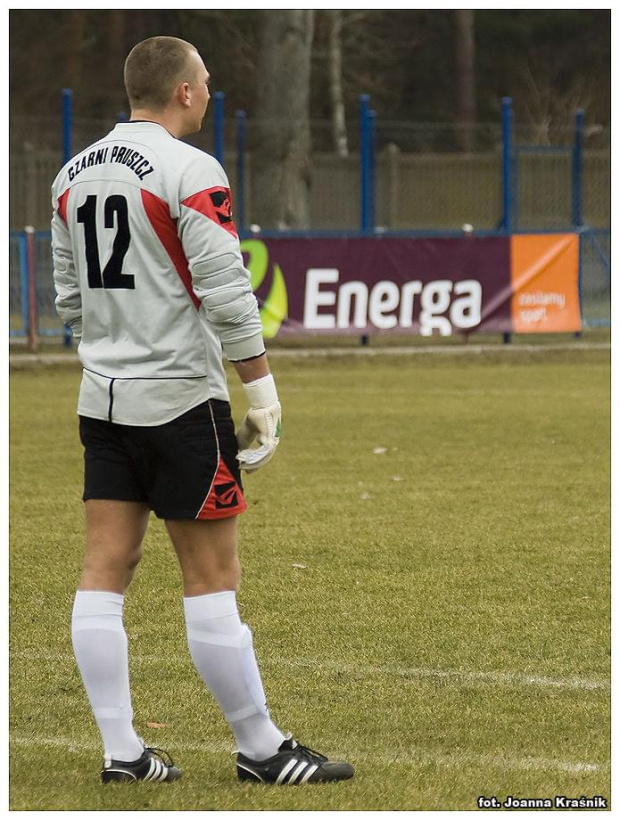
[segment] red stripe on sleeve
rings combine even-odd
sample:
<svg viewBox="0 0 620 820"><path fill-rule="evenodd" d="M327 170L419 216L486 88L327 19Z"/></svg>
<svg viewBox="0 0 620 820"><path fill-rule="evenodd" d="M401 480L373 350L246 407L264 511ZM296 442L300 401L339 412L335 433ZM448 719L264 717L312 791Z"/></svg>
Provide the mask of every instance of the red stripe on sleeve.
<svg viewBox="0 0 620 820"><path fill-rule="evenodd" d="M70 191L69 188L57 199L57 208L59 215L63 220L66 225L67 221L67 211L68 199Z"/></svg>
<svg viewBox="0 0 620 820"><path fill-rule="evenodd" d="M198 309L200 305L200 301L194 292L192 286L191 275L186 257L176 230L175 220L172 219L168 205L164 200L141 188L142 201L147 216L155 232L171 260L182 282L194 305Z"/></svg>
<svg viewBox="0 0 620 820"><path fill-rule="evenodd" d="M214 187L199 192L186 198L181 204L202 214L230 233L234 237L239 238L232 217L232 197L230 189L222 187Z"/></svg>

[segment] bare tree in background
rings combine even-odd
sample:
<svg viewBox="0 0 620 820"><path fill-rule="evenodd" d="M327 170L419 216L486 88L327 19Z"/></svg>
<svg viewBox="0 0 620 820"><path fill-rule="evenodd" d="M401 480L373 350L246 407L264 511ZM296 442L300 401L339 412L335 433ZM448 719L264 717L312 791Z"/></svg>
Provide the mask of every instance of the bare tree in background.
<svg viewBox="0 0 620 820"><path fill-rule="evenodd" d="M609 9L520 9L436 10L353 9L342 11L342 90L348 113L355 115L359 93L369 93L382 122L465 122L464 149L469 147L469 133L475 137L474 150L493 144L494 137L472 127L470 123L498 121L498 99L506 94L513 98L516 122L548 123L550 139L558 139L558 127L567 125L566 106L587 107L587 121L604 125L601 147L608 148L611 101L611 42ZM180 9L38 9L9 9L9 98L11 144L29 140L48 145L61 143L62 133L32 127L32 117L60 118L62 88L73 87L75 122L88 118L113 122L118 109L127 106L122 87L122 63L129 48L146 37L164 33L182 37L197 45L213 78L213 88L225 90L227 118L236 108L247 111L249 136L260 113L257 97L261 23L271 13L287 19L292 12L251 9L216 10ZM330 91L328 10L314 12L312 113L315 118L331 121L333 108ZM420 130L399 129L402 150L435 150L436 138L430 133L426 143ZM280 58L284 100L298 83L295 65ZM335 150L331 127L321 133L320 151ZM124 49L119 53L124 30Z"/></svg>
<svg viewBox="0 0 620 820"><path fill-rule="evenodd" d="M126 23L127 10L119 9L114 9L109 11L106 19L108 24L107 38L109 45L109 77L114 90L113 95L119 102L119 108L127 108L128 104L125 100L125 95L123 91L123 67L127 52L125 43Z"/></svg>
<svg viewBox="0 0 620 820"><path fill-rule="evenodd" d="M328 54L330 95L332 108L332 126L334 145L336 151L340 157L348 157L348 146L343 89L342 78L342 10L327 9L328 21Z"/></svg>
<svg viewBox="0 0 620 820"><path fill-rule="evenodd" d="M68 38L69 48L67 53L66 66L66 78L65 83L70 88L76 89L80 87L83 74L82 68L83 64L84 45L86 25L86 10L74 10L71 15L67 18L68 30Z"/></svg>
<svg viewBox="0 0 620 820"><path fill-rule="evenodd" d="M254 211L251 218L265 228L275 229L298 228L309 228L310 146L310 126L309 119L311 51L314 29L314 10L290 10L265 10L261 12L261 39L257 69L257 87L256 112L253 125Z"/></svg>
<svg viewBox="0 0 620 820"><path fill-rule="evenodd" d="M455 78L456 100L456 122L457 126L456 137L458 149L465 152L471 152L474 147L474 142L476 110L475 63L474 10L456 9L455 14L456 31L455 36Z"/></svg>

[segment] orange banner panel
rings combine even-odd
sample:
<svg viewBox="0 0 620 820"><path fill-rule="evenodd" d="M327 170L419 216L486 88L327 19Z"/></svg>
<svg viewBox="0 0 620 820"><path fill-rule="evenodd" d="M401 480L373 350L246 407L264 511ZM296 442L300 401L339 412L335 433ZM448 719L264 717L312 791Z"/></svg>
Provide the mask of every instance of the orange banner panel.
<svg viewBox="0 0 620 820"><path fill-rule="evenodd" d="M513 291L511 311L514 333L529 333L575 332L581 330L578 281L579 273L579 240L577 234L559 234L515 235L511 237L511 278Z"/></svg>

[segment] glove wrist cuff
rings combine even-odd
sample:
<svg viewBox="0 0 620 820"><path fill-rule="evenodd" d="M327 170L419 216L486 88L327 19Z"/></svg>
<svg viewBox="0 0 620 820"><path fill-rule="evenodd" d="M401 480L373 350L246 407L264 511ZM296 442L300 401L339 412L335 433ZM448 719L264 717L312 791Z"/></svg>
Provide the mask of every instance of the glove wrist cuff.
<svg viewBox="0 0 620 820"><path fill-rule="evenodd" d="M278 396L274 379L272 373L261 378L251 382L242 384L251 408L256 409L267 407L278 402Z"/></svg>

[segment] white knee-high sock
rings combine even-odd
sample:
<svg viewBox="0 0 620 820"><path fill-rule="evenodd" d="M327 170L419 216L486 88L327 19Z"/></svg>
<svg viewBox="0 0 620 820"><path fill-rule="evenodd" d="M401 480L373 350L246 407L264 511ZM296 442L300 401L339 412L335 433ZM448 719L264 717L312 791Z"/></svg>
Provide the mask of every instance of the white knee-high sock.
<svg viewBox="0 0 620 820"><path fill-rule="evenodd" d="M142 755L143 744L134 731L132 724L133 715L129 682L128 659L128 643L122 620L124 599L122 595L103 591L78 591L75 598L72 620L72 638L75 655L85 688L104 744L105 754L122 761L134 761Z"/></svg>
<svg viewBox="0 0 620 820"><path fill-rule="evenodd" d="M245 755L256 760L262 760L275 755L285 736L274 724L269 715L259 670L253 648L251 632L240 620L234 591L226 591L207 595L184 598L184 605L189 649L197 671L219 704L235 736L239 751Z"/></svg>

